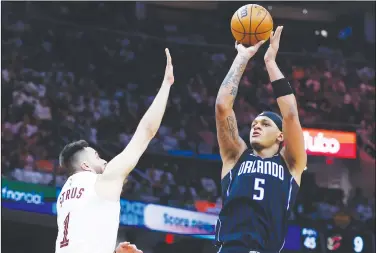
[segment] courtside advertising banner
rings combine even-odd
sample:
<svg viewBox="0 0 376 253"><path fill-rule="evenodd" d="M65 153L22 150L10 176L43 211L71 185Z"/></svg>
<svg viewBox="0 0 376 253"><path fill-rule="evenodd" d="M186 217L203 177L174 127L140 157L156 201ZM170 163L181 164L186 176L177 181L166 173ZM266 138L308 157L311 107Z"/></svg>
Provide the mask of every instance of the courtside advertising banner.
<svg viewBox="0 0 376 253"><path fill-rule="evenodd" d="M46 214L52 214L52 207L56 202L56 193L55 188L41 185L27 183L16 181L12 181L2 178L1 183L1 193L2 207L5 208L24 211L41 213Z"/></svg>
<svg viewBox="0 0 376 253"><path fill-rule="evenodd" d="M123 225L129 226L144 227L144 211L147 204L145 203L140 202L121 199L120 202L121 209L120 210L120 224Z"/></svg>
<svg viewBox="0 0 376 253"><path fill-rule="evenodd" d="M138 227L158 231L192 236L212 240L214 239L215 225L218 215L158 205L123 199L121 199L120 222L121 225ZM2 207L4 208L45 214L56 215L56 199L59 194L61 189L57 188L2 179ZM357 234L355 231L350 234L324 230L326 252L342 252L341 249L352 249L352 252L361 253L372 252L373 246L371 235L365 234ZM291 250L300 250L302 246L307 252L315 252L321 248L321 243L318 231L312 228L301 228L296 225L289 225L284 248Z"/></svg>
<svg viewBox="0 0 376 253"><path fill-rule="evenodd" d="M194 234L199 235L209 235L214 234L215 230L215 224L218 216L205 213L191 211L169 207L150 204L145 207L144 216L145 226L150 229L159 231L190 235Z"/></svg>
<svg viewBox="0 0 376 253"><path fill-rule="evenodd" d="M332 157L354 159L356 158L356 132L348 132L328 130L318 129L312 129L304 128L303 132L305 143L305 148L308 155L324 156L328 156Z"/></svg>

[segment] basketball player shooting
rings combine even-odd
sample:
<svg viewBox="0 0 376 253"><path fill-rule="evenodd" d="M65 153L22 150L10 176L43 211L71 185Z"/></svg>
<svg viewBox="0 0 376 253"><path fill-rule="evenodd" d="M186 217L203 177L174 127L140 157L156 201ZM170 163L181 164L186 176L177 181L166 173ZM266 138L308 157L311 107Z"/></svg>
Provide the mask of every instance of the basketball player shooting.
<svg viewBox="0 0 376 253"><path fill-rule="evenodd" d="M291 87L277 66L276 59L283 27L279 26L271 35L269 47L264 57L266 67L282 117L273 112L266 111L257 116L251 125L250 142L252 149L248 149L246 143L240 137L238 132L237 123L233 109L234 100L237 93L239 82L248 62L254 55L263 43L262 41L252 47L246 48L242 45L236 43L237 55L219 90L216 102L216 117L217 135L223 164L221 178L223 205L216 226L216 243L219 248L219 253L276 253L282 250L287 229L288 213L295 200L301 180L301 175L306 165L307 158L304 145L304 138L298 115L297 103Z"/></svg>
<svg viewBox="0 0 376 253"><path fill-rule="evenodd" d="M65 146L61 153L59 158L61 166L65 168L72 174L63 187L57 201L57 212L58 234L56 242L56 253L113 253L115 249L120 215L120 196L124 182L129 173L134 169L139 159L158 130L164 114L171 86L174 82L173 68L170 53L166 48L167 63L162 84L153 102L141 120L131 140L125 149L108 163L100 157L96 151L83 140L71 143ZM127 243L121 243L115 252L120 253L142 253L135 246Z"/></svg>

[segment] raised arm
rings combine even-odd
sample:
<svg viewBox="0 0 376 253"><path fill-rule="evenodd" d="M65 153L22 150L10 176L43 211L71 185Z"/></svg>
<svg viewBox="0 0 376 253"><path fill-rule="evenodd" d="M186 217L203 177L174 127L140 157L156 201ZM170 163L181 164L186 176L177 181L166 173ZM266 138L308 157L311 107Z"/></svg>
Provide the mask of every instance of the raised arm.
<svg viewBox="0 0 376 253"><path fill-rule="evenodd" d="M132 139L123 151L111 160L107 165L105 170L102 175L99 175L96 184L96 190L98 194L105 198L117 201L119 199L124 180L134 168L150 142L157 132L160 126L166 107L171 85L174 83L173 69L171 57L167 48L166 50L167 62L164 79L157 95L147 111L141 120Z"/></svg>
<svg viewBox="0 0 376 253"><path fill-rule="evenodd" d="M217 96L215 110L216 119L217 137L219 145L221 158L223 163L222 172L222 178L230 171L247 147L247 146L243 139L239 136L236 118L233 109L234 100L237 94L239 83L247 64L250 59L257 51L263 42L259 42L257 45L247 48L242 45L236 43L235 46L238 52L238 53L229 71L221 85Z"/></svg>
<svg viewBox="0 0 376 253"><path fill-rule="evenodd" d="M267 51L264 58L268 74L272 83L274 92L283 118L283 132L285 147L280 151L285 158L291 172L298 183L300 183L300 178L303 171L306 167L307 159L305 148L304 138L302 128L299 119L297 104L296 99L288 82L278 67L275 60L279 47L280 38L283 27L279 26L276 30L274 34L272 32L270 46Z"/></svg>

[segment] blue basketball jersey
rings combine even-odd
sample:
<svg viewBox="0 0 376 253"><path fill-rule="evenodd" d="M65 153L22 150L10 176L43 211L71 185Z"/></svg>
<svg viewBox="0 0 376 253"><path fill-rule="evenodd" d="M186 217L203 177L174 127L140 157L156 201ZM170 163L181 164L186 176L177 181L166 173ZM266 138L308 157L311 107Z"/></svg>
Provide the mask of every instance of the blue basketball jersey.
<svg viewBox="0 0 376 253"><path fill-rule="evenodd" d="M263 158L253 155L252 150L246 150L232 170L221 181L222 190L223 206L216 225L216 242L221 245L231 244L235 242L242 245L250 250L262 250L275 252L279 252L284 246L284 241L287 230L287 226L289 211L294 203L299 189L298 185L290 173L282 156L279 154L269 158Z"/></svg>

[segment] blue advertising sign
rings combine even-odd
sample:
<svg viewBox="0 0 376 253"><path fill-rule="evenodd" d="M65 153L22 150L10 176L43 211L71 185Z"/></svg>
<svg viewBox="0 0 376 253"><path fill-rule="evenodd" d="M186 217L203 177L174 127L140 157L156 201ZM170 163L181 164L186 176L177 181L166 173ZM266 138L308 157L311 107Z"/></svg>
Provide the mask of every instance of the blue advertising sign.
<svg viewBox="0 0 376 253"><path fill-rule="evenodd" d="M8 180L2 177L1 184L1 197L2 207L5 208L16 210L46 214L52 214L52 207L56 200L55 191L53 187L51 187L33 184Z"/></svg>
<svg viewBox="0 0 376 253"><path fill-rule="evenodd" d="M125 200L126 199L121 199L120 202L121 207L120 212L120 223L121 225L130 226L145 227L144 216L144 211L147 204L141 202Z"/></svg>

